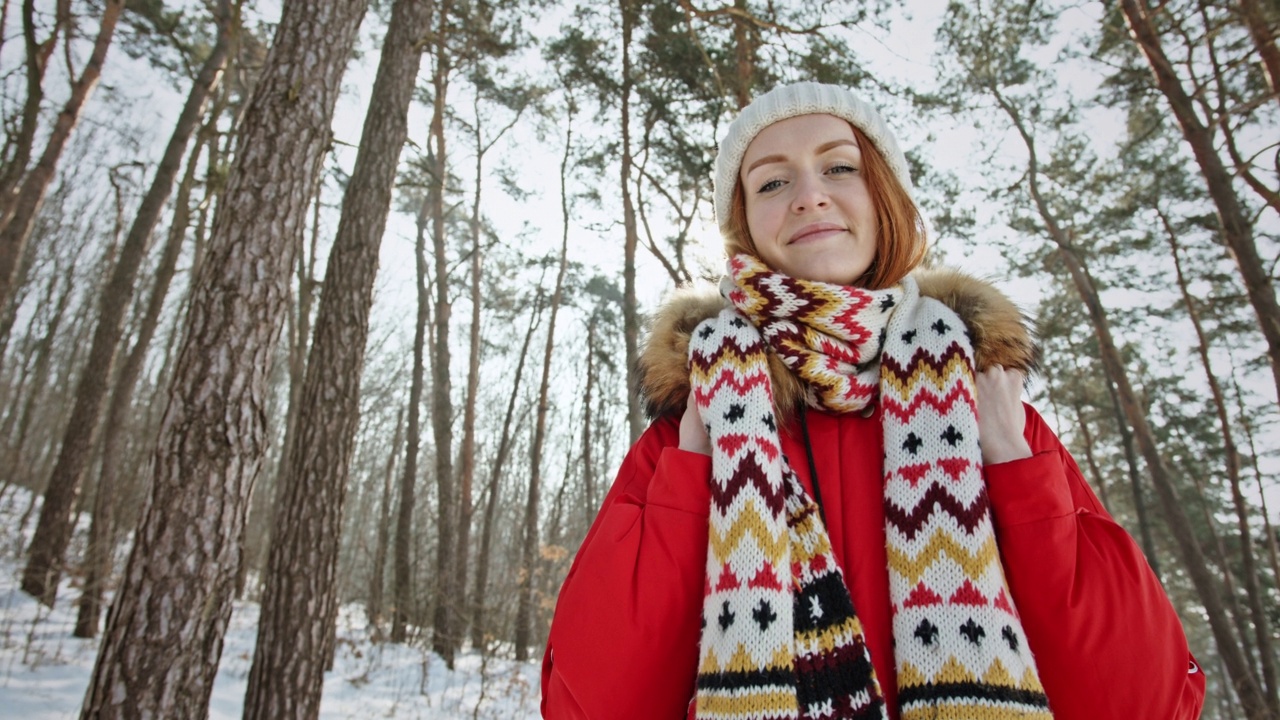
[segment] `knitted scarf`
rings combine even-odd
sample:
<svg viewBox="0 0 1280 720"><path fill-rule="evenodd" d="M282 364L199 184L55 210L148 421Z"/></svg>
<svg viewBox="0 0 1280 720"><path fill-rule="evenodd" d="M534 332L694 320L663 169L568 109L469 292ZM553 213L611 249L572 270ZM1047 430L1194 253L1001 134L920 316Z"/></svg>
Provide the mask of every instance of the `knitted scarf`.
<svg viewBox="0 0 1280 720"><path fill-rule="evenodd" d="M885 517L899 710L902 720L930 718L965 720L1051 717L1023 631L1007 590L990 515L978 444L972 348L962 321L939 301L920 297L914 280L878 291L799 280L770 270L753 256L733 257L721 289L732 305L696 328L689 345L692 392L712 443L712 502L696 706L700 720L889 717L855 610L816 503L803 488L782 452L765 353L771 348L807 385L809 406L837 412L858 411L879 400L883 425Z"/></svg>

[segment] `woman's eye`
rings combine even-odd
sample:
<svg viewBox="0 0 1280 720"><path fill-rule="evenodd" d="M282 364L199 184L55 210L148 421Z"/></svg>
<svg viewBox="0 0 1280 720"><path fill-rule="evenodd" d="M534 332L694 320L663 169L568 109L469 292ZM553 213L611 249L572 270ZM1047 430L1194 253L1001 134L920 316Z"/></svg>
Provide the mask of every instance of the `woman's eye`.
<svg viewBox="0 0 1280 720"><path fill-rule="evenodd" d="M772 180L767 182L759 188L758 193L765 193L770 192L782 186L782 180Z"/></svg>
<svg viewBox="0 0 1280 720"><path fill-rule="evenodd" d="M828 171L834 174L847 173L857 173L857 168L849 164L840 164L833 167Z"/></svg>

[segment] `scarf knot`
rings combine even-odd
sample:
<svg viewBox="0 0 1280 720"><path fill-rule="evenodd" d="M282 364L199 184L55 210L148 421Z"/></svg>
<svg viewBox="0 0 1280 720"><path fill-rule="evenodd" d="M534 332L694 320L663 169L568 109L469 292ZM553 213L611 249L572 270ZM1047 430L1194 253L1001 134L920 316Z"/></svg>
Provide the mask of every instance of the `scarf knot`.
<svg viewBox="0 0 1280 720"><path fill-rule="evenodd" d="M790 370L806 382L810 406L838 412L863 410L878 397L879 358L886 338L886 326L904 292L901 286L872 291L846 286L800 280L773 271L751 255L737 255L729 261L729 274L721 282L721 293L755 327Z"/></svg>

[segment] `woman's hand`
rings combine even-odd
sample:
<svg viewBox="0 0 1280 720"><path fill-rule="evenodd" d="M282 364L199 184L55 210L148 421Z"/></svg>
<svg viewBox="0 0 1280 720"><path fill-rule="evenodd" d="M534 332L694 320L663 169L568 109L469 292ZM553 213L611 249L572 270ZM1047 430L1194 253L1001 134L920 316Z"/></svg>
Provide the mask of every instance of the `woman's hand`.
<svg viewBox="0 0 1280 720"><path fill-rule="evenodd" d="M679 431L679 449L703 454L708 456L712 454L712 450L706 429L699 415L694 395L691 389L688 398L686 410L682 418Z"/></svg>
<svg viewBox="0 0 1280 720"><path fill-rule="evenodd" d="M976 385L979 434L983 463L989 465L1030 457L1032 453L1024 435L1026 419L1025 410L1021 401L1021 393L1025 377L1021 371L992 366L976 376Z"/></svg>

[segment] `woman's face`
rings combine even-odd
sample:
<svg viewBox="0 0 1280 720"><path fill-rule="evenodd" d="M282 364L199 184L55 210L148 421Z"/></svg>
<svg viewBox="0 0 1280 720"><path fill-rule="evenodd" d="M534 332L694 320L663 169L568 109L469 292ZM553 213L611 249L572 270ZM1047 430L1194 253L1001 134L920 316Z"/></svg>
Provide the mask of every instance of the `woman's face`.
<svg viewBox="0 0 1280 720"><path fill-rule="evenodd" d="M868 188L861 172L862 157L851 126L844 120L828 114L810 114L786 119L766 127L753 140L745 152L740 177L743 186L748 227L759 257L771 267L796 278L848 285L856 284L872 264L876 253L877 221Z"/></svg>

